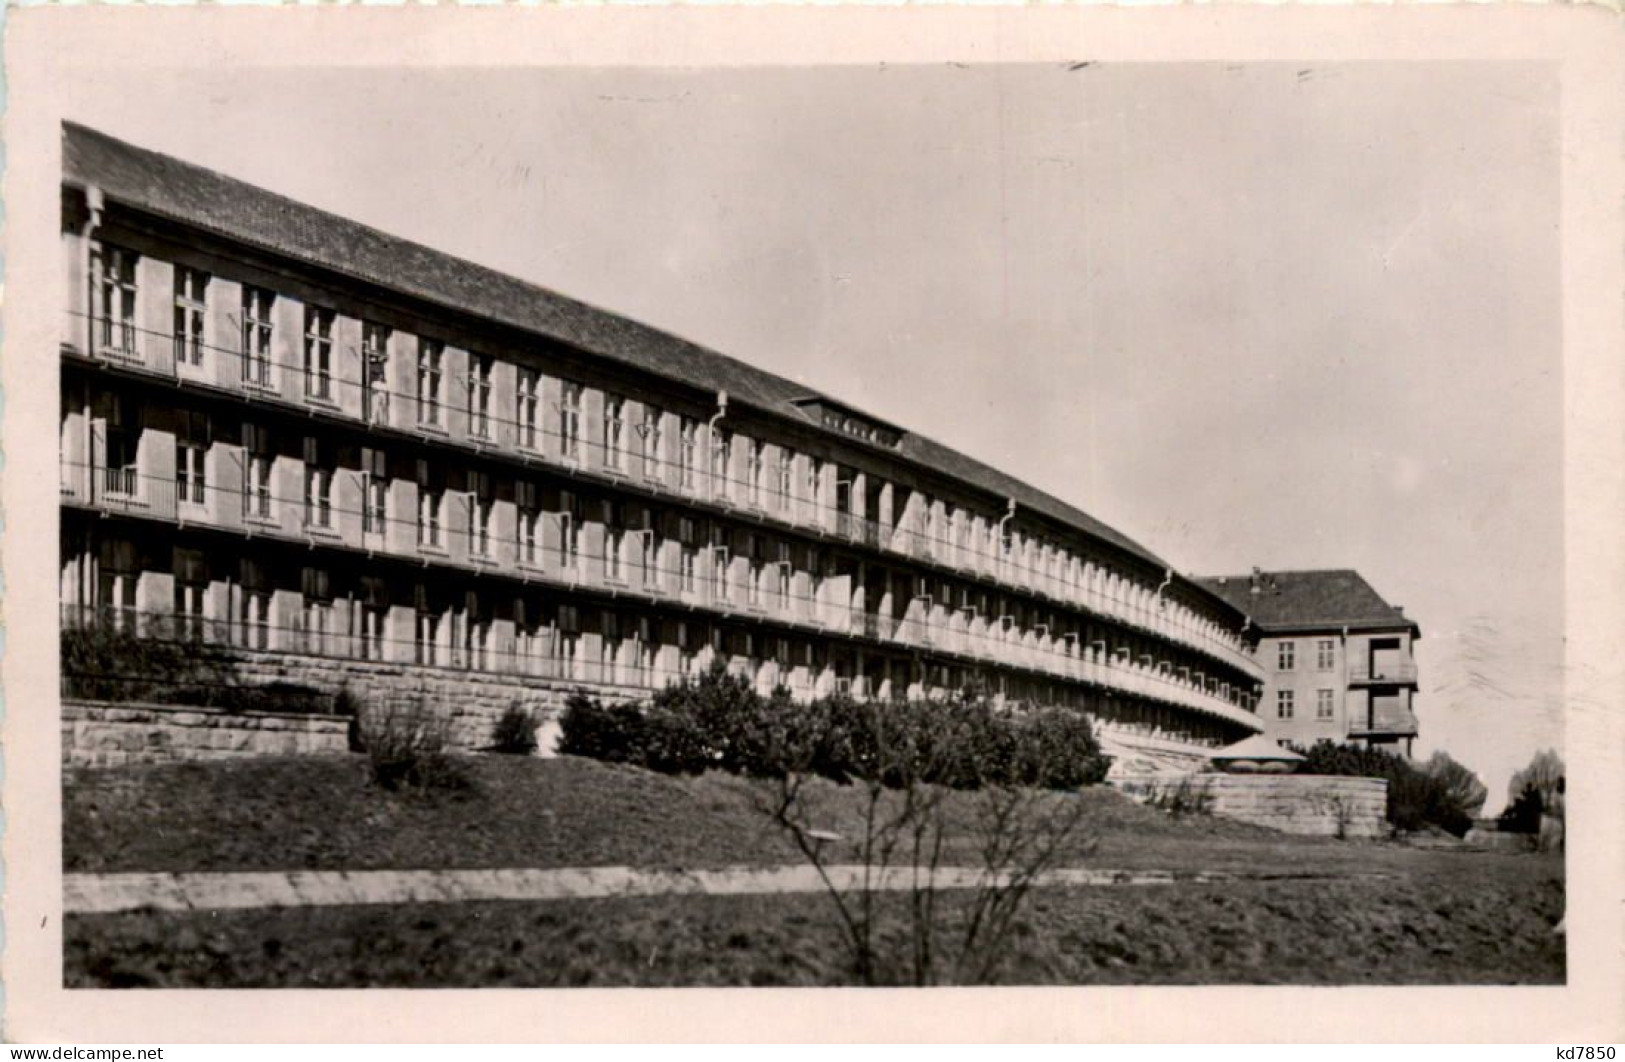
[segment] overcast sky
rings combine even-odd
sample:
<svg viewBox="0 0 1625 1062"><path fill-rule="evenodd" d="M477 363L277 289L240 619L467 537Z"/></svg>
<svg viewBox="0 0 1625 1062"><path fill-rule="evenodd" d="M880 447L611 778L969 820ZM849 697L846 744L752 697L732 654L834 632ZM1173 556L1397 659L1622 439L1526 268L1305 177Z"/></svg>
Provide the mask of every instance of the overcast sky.
<svg viewBox="0 0 1625 1062"><path fill-rule="evenodd" d="M1556 78L1540 66L1476 65L1131 65L842 68L685 71L172 70L163 80L79 71L60 83L64 115L640 319L824 390L1007 470L1117 526L1189 573L1351 566L1422 625L1421 751L1444 748L1482 774L1499 808L1509 772L1561 738L1562 451Z"/></svg>

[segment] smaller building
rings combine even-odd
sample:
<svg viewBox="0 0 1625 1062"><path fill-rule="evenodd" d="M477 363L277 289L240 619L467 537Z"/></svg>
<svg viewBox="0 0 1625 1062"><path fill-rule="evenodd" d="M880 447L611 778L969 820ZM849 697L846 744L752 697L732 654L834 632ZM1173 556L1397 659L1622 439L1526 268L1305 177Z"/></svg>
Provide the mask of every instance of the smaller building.
<svg viewBox="0 0 1625 1062"><path fill-rule="evenodd" d="M1269 739L1306 748L1321 739L1386 747L1409 755L1419 728L1414 707L1419 678L1412 648L1421 635L1418 623L1405 616L1400 606L1388 604L1355 570L1326 570L1267 572L1255 568L1250 575L1201 577L1196 580L1244 612L1261 635L1256 652L1264 671L1264 685L1257 712Z"/></svg>

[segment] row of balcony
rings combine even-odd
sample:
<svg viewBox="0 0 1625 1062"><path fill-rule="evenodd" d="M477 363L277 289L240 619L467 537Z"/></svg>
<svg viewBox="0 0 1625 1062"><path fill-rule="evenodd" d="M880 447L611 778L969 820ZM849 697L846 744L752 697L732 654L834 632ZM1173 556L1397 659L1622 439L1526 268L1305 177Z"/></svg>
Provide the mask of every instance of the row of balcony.
<svg viewBox="0 0 1625 1062"><path fill-rule="evenodd" d="M1107 687L1250 724L1253 717L1226 697L1218 680L1156 660L1148 653L1132 660L1130 648L1080 644L1080 634L1037 627L1018 628L1009 618L978 617L965 610L948 611L924 598L910 598L902 615L853 606L856 595L838 576L824 579L825 589L796 593L808 580L793 580L783 567L698 549L687 558L649 549L649 533L624 532L618 545L590 553L535 537L508 545L492 535L452 523L425 524L381 514L351 513L305 499L302 520L294 524L270 516L300 507L265 494L208 486L194 503L200 519L212 500L242 507L247 532L287 541L403 556L437 567L494 574L519 580L708 610L826 635L842 635L971 662L1018 668L1041 675ZM62 494L67 504L168 522L177 508L177 483L163 478L130 476L128 470L68 466ZM345 536L340 518L362 517L360 536ZM99 485L93 500L85 500L86 488ZM416 547L399 548L415 534ZM498 558L498 545L515 563Z"/></svg>
<svg viewBox="0 0 1625 1062"><path fill-rule="evenodd" d="M398 668L407 665L425 669L424 679L466 672L516 681L539 680L596 687L601 694L633 698L700 675L720 659L730 673L744 677L764 696L782 688L798 701L841 694L861 700L942 699L957 695L958 689L935 679L949 677L916 664L903 669L882 666L878 673L852 674L853 661L817 660L803 654L754 657L730 653L710 640L679 647L632 633L625 637L561 632L553 627L521 634L508 625L439 622L432 628L416 622L413 638L395 638L380 628L361 635L331 612L307 609L293 624L218 619L120 608L63 605L62 628L118 630L147 638L193 645L226 647L241 652L304 655ZM1097 732L1137 745L1190 755L1226 743L1215 723L1182 732L1176 719L1149 714L1139 722L1096 716ZM141 699L166 681L164 676L101 673L82 664L64 668L64 694L114 700ZM208 703L208 680L187 679L186 703ZM990 695L996 704L1029 699L1029 693L1018 685L1006 691L995 686Z"/></svg>
<svg viewBox="0 0 1625 1062"><path fill-rule="evenodd" d="M981 534L968 521L941 535L918 507L908 519L884 520L823 499L840 495L843 484L807 484L800 475L783 484L777 469L751 466L738 455L719 454L709 441L684 444L673 431L648 431L644 425L604 428L603 437L638 441L634 446L613 445L582 435L578 409L571 429L564 410L545 410L526 417L505 418L487 409L464 411L465 433L448 432L439 400L428 408L414 395L366 387L358 417L378 430L549 465L611 485L742 512L754 518L908 558L920 564L992 582L1062 606L1083 609L1195 649L1255 677L1261 670L1239 637L1144 587L1057 553L1046 563L1023 555L1037 550L1032 541L1015 535L1016 546L998 541L997 524L980 520ZM275 364L252 360L253 378L239 391L252 400L295 406L323 415L343 416L351 404L335 400L333 391L348 381L305 373L301 366ZM182 384L218 390L220 381L186 371L187 359L149 359L142 355L143 342L173 342L171 335L126 329L96 330L122 339L114 348L92 347L95 358L120 368L165 375ZM305 387L249 386L274 369L306 381ZM210 354L239 359L242 352L208 349ZM424 408L436 409L433 424L422 420ZM417 410L418 423L402 412Z"/></svg>

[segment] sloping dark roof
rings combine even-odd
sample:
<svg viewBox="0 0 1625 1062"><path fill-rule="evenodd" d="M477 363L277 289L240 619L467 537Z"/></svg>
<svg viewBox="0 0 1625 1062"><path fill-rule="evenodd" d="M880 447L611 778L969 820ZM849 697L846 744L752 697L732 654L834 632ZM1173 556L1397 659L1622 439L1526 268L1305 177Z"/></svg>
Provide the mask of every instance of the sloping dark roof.
<svg viewBox="0 0 1625 1062"><path fill-rule="evenodd" d="M1409 627L1420 637L1420 627L1397 607L1388 604L1357 571L1344 569L1268 572L1231 576L1198 576L1193 579L1252 618L1255 624L1267 631L1296 629L1348 627L1364 629ZM1251 592L1255 582L1260 592Z"/></svg>
<svg viewBox="0 0 1625 1062"><path fill-rule="evenodd" d="M535 334L646 372L708 390L727 389L731 399L803 424L817 426L792 400L809 398L809 388L662 331L456 257L407 241L199 166L124 142L76 123L63 122L63 180L70 185L97 185L106 199L444 307ZM1144 547L1073 506L947 447L906 430L895 452L903 458L1016 502L1019 506L1071 526L1162 569L1169 566Z"/></svg>

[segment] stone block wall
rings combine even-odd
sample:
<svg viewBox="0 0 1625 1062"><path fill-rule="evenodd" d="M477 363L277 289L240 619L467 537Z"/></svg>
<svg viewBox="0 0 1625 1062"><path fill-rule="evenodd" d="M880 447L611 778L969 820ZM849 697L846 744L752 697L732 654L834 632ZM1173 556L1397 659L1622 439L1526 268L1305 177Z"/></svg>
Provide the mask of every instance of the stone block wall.
<svg viewBox="0 0 1625 1062"><path fill-rule="evenodd" d="M348 720L340 717L268 712L227 712L217 709L131 703L115 704L70 701L61 704L63 758L67 765L96 767L242 756L346 753L348 747Z"/></svg>
<svg viewBox="0 0 1625 1062"><path fill-rule="evenodd" d="M1386 814L1387 781L1378 779L1308 775L1258 775L1202 773L1179 779L1138 779L1112 783L1133 798L1149 801L1183 786L1210 796L1210 813L1272 828L1288 833L1363 839L1387 837Z"/></svg>
<svg viewBox="0 0 1625 1062"><path fill-rule="evenodd" d="M500 716L514 703L539 716L538 755L553 756L560 730L559 719L569 695L579 688L608 704L647 697L647 691L490 674L477 671L341 659L274 652L235 651L230 663L243 686L287 682L334 694L344 689L369 706L410 710L425 707L447 718L452 745L467 750L489 748ZM64 760L69 764L97 766L231 755L266 755L347 751L348 719L285 713L234 712L169 705L64 702L62 712Z"/></svg>
<svg viewBox="0 0 1625 1062"><path fill-rule="evenodd" d="M332 694L346 688L365 703L412 708L423 705L450 718L452 742L462 749L487 749L500 717L513 704L539 715L541 726L536 733L539 755L551 755L559 729L559 715L573 690L585 690L606 704L648 697L648 691L508 676L479 671L454 671L448 667L429 667L283 653L238 653L236 668L244 683L293 682Z"/></svg>
<svg viewBox="0 0 1625 1062"><path fill-rule="evenodd" d="M498 720L512 703L539 715L543 723L538 732L539 754L552 756L558 732L558 719L570 694L579 688L608 704L647 697L648 691L488 673L473 669L465 670L272 652L235 652L235 671L245 684L266 684L279 681L308 686L334 695L344 688L366 704L407 708L423 705L448 717L453 744L469 750L489 747Z"/></svg>

